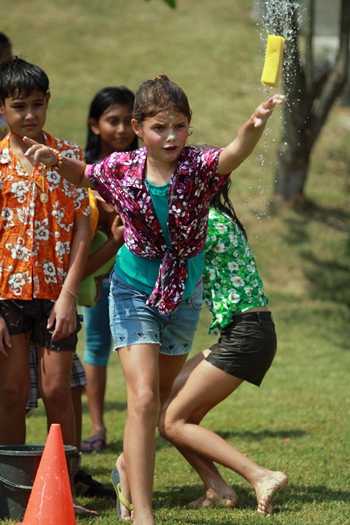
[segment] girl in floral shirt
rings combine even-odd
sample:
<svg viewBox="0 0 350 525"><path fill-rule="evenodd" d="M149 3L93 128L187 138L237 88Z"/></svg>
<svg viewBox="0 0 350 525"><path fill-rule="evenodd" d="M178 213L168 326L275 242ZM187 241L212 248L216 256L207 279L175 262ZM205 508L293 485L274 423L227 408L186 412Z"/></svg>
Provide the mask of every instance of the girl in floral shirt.
<svg viewBox="0 0 350 525"><path fill-rule="evenodd" d="M136 93L132 123L135 133L144 143L144 148L124 153L114 153L101 162L86 168L82 163L62 159L60 174L75 184L96 189L107 202L116 208L125 221L124 247L119 250L111 282L110 305L111 328L125 376L128 400L128 412L124 436L124 453L113 473L113 479L119 496L118 513L122 518L130 518L132 500L134 525L153 525L152 494L155 453L155 431L161 407L169 396L174 380L182 367L190 350L202 303L202 276L204 260L204 249L210 203L213 196L222 186L229 176L253 150L262 135L265 124L275 105L283 103L284 97L278 94L257 107L251 117L240 129L236 138L225 148L215 148L200 152L186 145L191 119L191 112L187 97L181 88L161 75L142 84ZM28 155L48 165L57 164L57 156L49 149L28 139ZM120 466L125 462L128 479L121 473L120 485L118 472L126 472Z"/></svg>
<svg viewBox="0 0 350 525"><path fill-rule="evenodd" d="M249 459L216 434L199 425L204 416L232 393L246 380L259 387L276 354L277 342L274 323L267 307L268 299L243 227L237 217L229 198L229 180L213 199L209 215L207 240L205 246L204 299L212 315L210 330L213 336L219 336L219 340L211 348L198 354L188 361L175 381L170 401L160 419L159 427L161 434L181 451L187 460L197 471L205 486L205 495L189 505L193 507L209 506L234 507L239 503L235 490L226 483L215 466L214 462L231 469L245 478L256 491L259 513L265 515L272 513L271 500L276 492L287 485L288 479L283 472L267 470Z"/></svg>

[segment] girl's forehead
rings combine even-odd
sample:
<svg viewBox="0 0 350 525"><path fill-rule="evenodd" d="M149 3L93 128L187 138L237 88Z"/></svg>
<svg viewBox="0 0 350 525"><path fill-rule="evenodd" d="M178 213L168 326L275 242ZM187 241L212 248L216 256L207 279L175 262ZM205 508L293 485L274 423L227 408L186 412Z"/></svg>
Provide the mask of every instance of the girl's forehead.
<svg viewBox="0 0 350 525"><path fill-rule="evenodd" d="M158 112L154 117L149 117L158 120L167 120L172 121L177 120L184 119L188 120L186 115L178 111L170 109L166 109L166 110Z"/></svg>

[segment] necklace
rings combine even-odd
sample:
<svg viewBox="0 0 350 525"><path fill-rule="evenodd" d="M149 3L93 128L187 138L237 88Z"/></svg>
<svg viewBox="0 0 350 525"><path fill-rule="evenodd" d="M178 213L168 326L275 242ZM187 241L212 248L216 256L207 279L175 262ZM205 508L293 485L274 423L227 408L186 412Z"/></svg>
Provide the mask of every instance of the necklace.
<svg viewBox="0 0 350 525"><path fill-rule="evenodd" d="M24 172L25 175L27 176L37 185L41 192L40 195L40 202L43 204L47 203L49 199L48 195L45 191L45 178L43 172L41 174L41 186L39 183L26 169L23 165L17 154L11 149L11 150L15 156L16 156L21 167Z"/></svg>

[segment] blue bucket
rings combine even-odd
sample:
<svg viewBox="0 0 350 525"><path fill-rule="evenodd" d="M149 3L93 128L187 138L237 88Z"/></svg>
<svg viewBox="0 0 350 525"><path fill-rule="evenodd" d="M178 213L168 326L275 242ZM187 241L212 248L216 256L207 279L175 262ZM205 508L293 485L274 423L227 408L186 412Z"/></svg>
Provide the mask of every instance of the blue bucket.
<svg viewBox="0 0 350 525"><path fill-rule="evenodd" d="M0 446L0 519L22 520L29 500L33 484L44 449L44 445L10 445ZM67 462L68 471L70 477L74 476L79 467L81 455L75 446L64 446ZM73 459L79 460L73 470Z"/></svg>

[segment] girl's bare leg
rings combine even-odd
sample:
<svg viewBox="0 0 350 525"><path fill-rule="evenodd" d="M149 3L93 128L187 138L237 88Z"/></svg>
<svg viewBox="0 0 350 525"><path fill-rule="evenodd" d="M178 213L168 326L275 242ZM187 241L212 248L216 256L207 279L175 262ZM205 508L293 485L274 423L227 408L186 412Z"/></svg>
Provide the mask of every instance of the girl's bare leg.
<svg viewBox="0 0 350 525"><path fill-rule="evenodd" d="M154 519L152 511L152 496L155 456L155 432L160 404L159 399L159 373L158 364L159 346L155 344L142 344L123 347L118 351L126 382L127 400L127 416L124 433L124 456L127 478L129 483L134 509L134 525L154 525ZM126 487L121 486L123 495Z"/></svg>
<svg viewBox="0 0 350 525"><path fill-rule="evenodd" d="M154 524L154 518L152 512L152 496L155 454L155 431L161 406L170 394L172 385L188 355L176 356L166 356L158 353L158 345L133 345L131 352L127 353L127 347L120 349L119 353L127 385L128 403L128 411L127 422L124 435L124 453L117 459L116 466L120 479L121 491L128 501L132 502L134 509L131 513L120 503L122 519L127 520L133 519L134 525L143 524ZM147 377L140 379L140 365L141 361L143 374ZM131 355L136 348L136 354L131 359ZM149 408L145 398L149 399ZM150 410L152 405L155 410ZM135 366L131 365L135 360ZM144 384L143 389L140 381Z"/></svg>
<svg viewBox="0 0 350 525"><path fill-rule="evenodd" d="M256 464L217 435L209 430L199 425L205 414L236 390L243 381L224 372L200 358L198 366L194 366L192 372L186 376L185 368L191 366L191 360L185 365L184 370L179 376L175 384L171 399L162 415L160 426L160 430L163 436L176 446L184 456L197 471L204 483L206 490L206 495L202 502L214 504L215 500L220 501L220 505L231 506L235 499L234 494L228 491L229 487L222 479L214 466L209 466L209 462L216 462L234 471L245 478L252 486L256 492L258 503L258 512L265 515L272 512L271 502L275 493L287 485L288 479L284 473L268 470ZM181 385L181 377L185 381Z"/></svg>

